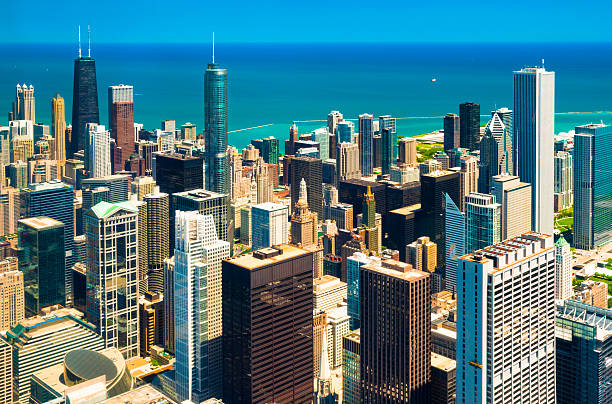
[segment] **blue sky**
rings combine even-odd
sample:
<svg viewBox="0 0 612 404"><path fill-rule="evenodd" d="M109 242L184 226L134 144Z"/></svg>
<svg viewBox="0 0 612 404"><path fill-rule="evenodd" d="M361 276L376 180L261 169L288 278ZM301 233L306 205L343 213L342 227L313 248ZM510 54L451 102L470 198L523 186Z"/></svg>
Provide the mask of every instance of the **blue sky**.
<svg viewBox="0 0 612 404"><path fill-rule="evenodd" d="M31 0L26 2L10 1L3 5L5 18L0 26L0 42L71 42L76 40L76 25L81 24L84 33L88 24L92 25L92 39L97 42L111 43L124 42L208 42L214 30L218 42L608 42L612 41L612 31L609 23L612 4L609 0L557 1L545 0L479 1L461 0L419 1L303 0L233 1L229 0L201 1L169 0L132 1L128 0L97 0L63 1Z"/></svg>

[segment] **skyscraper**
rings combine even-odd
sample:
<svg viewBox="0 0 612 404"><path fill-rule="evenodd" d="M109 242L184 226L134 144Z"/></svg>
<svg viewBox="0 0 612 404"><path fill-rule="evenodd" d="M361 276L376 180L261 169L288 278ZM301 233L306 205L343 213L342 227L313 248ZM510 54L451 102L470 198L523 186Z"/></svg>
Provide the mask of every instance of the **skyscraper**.
<svg viewBox="0 0 612 404"><path fill-rule="evenodd" d="M444 150L446 151L460 147L460 120L459 116L455 114L450 113L445 116L443 120L444 142Z"/></svg>
<svg viewBox="0 0 612 404"><path fill-rule="evenodd" d="M28 120L34 123L36 122L35 117L35 107L34 88L32 84L28 86L24 83L22 86L17 83L16 92L16 98L14 103L13 101L13 109L10 120Z"/></svg>
<svg viewBox="0 0 612 404"><path fill-rule="evenodd" d="M554 113L555 73L547 71L543 68L531 67L514 72L514 118L513 127L514 173L520 177L521 181L532 184L532 230L547 234L553 234L553 221L554 165L553 161L554 145Z"/></svg>
<svg viewBox="0 0 612 404"><path fill-rule="evenodd" d="M411 166L416 166L417 162L417 143L416 138L404 137L398 140L398 156L399 164L405 164Z"/></svg>
<svg viewBox="0 0 612 404"><path fill-rule="evenodd" d="M127 360L139 354L138 308L139 267L137 218L140 211L129 202L112 203L100 202L85 214L85 233L87 240L87 299L86 306L88 322L94 324L105 341L105 346L117 348Z"/></svg>
<svg viewBox="0 0 612 404"><path fill-rule="evenodd" d="M362 400L369 403L380 402L429 403L429 385L431 372L430 335L430 313L431 299L428 273L415 270L408 264L393 260L385 260L381 262L362 266L360 272L361 346L361 392Z"/></svg>
<svg viewBox="0 0 612 404"><path fill-rule="evenodd" d="M117 149L115 152L114 172L126 170L125 163L135 151L134 124L134 116L133 87L121 84L117 86L109 86L108 91L109 127Z"/></svg>
<svg viewBox="0 0 612 404"><path fill-rule="evenodd" d="M63 98L57 93L52 99L52 134L55 140L55 149L53 154L58 165L58 179L61 179L61 177L66 160L66 153L65 134L66 130L65 111L65 103Z"/></svg>
<svg viewBox="0 0 612 404"><path fill-rule="evenodd" d="M610 177L612 173L608 156L612 146L612 126L600 124L591 124L577 127L576 126L574 138L574 217L573 242L575 247L588 250L603 246L612 240L612 209L610 205L612 201L612 184Z"/></svg>
<svg viewBox="0 0 612 404"><path fill-rule="evenodd" d="M562 235L561 235L555 243L555 299L559 299L564 300L569 298L572 293L572 253L569 244Z"/></svg>
<svg viewBox="0 0 612 404"><path fill-rule="evenodd" d="M228 403L291 402L310 403L313 398L313 316L312 253L290 245L280 245L230 259L223 262L223 391L223 400Z"/></svg>
<svg viewBox="0 0 612 404"><path fill-rule="evenodd" d="M571 300L567 300L557 306L556 329L556 370L557 404L604 404L612 401L612 390L610 386L610 370L608 365L612 344L612 326L609 320L610 310L603 309L587 304Z"/></svg>
<svg viewBox="0 0 612 404"><path fill-rule="evenodd" d="M222 335L221 266L222 260L230 256L230 244L218 238L213 217L209 215L202 215L195 211L188 212L176 211L175 249L174 253L175 265L174 314L176 362L176 389L179 399L199 402L222 395Z"/></svg>
<svg viewBox="0 0 612 404"><path fill-rule="evenodd" d="M455 291L456 287L458 271L458 264L459 258L465 254L466 248L466 220L464 215L449 195L445 193L445 212L444 210L446 243L445 254L445 264L446 286L448 290Z"/></svg>
<svg viewBox="0 0 612 404"><path fill-rule="evenodd" d="M360 377L360 330L356 330L343 337L343 349L342 372L342 395L343 393L342 402L348 404L361 404Z"/></svg>
<svg viewBox="0 0 612 404"><path fill-rule="evenodd" d="M495 196L486 194L474 193L466 196L465 205L466 231L466 251L469 253L500 242L500 227L501 205L496 202Z"/></svg>
<svg viewBox="0 0 612 404"><path fill-rule="evenodd" d="M174 267L175 265L174 256L171 257L164 260L163 273L164 298L163 311L164 314L163 319L163 338L165 350L173 354L175 353L174 324L174 294L175 290L174 285Z"/></svg>
<svg viewBox="0 0 612 404"><path fill-rule="evenodd" d="M206 180L205 189L222 194L230 194L231 181L228 157L227 116L227 70L220 68L218 63L214 62L214 48L213 50L213 60L208 65L204 78L205 130L205 160Z"/></svg>
<svg viewBox="0 0 612 404"><path fill-rule="evenodd" d="M479 144L480 152L478 187L478 191L482 193L490 193L492 177L502 173L502 167L505 167L504 161L505 157L503 146L504 139L506 135L506 131L505 126L500 116L495 113L485 127L485 132Z"/></svg>
<svg viewBox="0 0 612 404"><path fill-rule="evenodd" d="M459 105L460 115L460 147L472 150L477 150L480 137L480 105L471 102L467 102Z"/></svg>
<svg viewBox="0 0 612 404"><path fill-rule="evenodd" d="M555 403L555 340L554 263L553 236L536 233L529 233L460 257L457 286L457 403ZM510 372L509 364L516 364Z"/></svg>
<svg viewBox="0 0 612 404"><path fill-rule="evenodd" d="M291 206L295 206L298 200L301 179L304 178L307 185L307 197L310 210L316 213L319 218L323 218L322 189L322 160L309 157L296 157L291 159L290 171L290 176L291 186L290 190L291 200Z"/></svg>
<svg viewBox="0 0 612 404"><path fill-rule="evenodd" d="M375 256L369 256L359 251L346 258L346 269L347 285L348 287L346 295L347 301L347 313L350 318L350 329L355 330L359 329L361 325L360 304L360 277L361 267L370 264L380 264L380 258Z"/></svg>
<svg viewBox="0 0 612 404"><path fill-rule="evenodd" d="M573 157L571 153L566 151L557 151L554 156L554 198L555 212L571 207L574 201L573 194Z"/></svg>
<svg viewBox="0 0 612 404"><path fill-rule="evenodd" d="M97 83L95 61L91 56L91 47L88 47L88 53L87 57L83 57L81 53L80 40L80 27L79 30L79 52L78 57L74 62L73 102L72 115L72 132L69 144L67 146L67 154L69 158L73 158L75 153L80 150L84 150L86 157L89 153L88 144L89 134L86 127L87 123L100 123L99 116L98 102Z"/></svg>
<svg viewBox="0 0 612 404"><path fill-rule="evenodd" d="M159 292L163 292L163 276L164 260L171 256L170 252L174 245L169 246L168 242L169 226L169 195L159 191L159 187L155 187L153 192L144 196L144 201L146 202L147 214L148 240L144 242L147 244L148 260L148 270L147 268L149 290Z"/></svg>
<svg viewBox="0 0 612 404"><path fill-rule="evenodd" d="M270 202L266 202L258 205L254 205L251 209L252 248L255 250L288 242L288 210L286 206Z"/></svg>
<svg viewBox="0 0 612 404"><path fill-rule="evenodd" d="M121 202L128 200L129 192L129 176L125 174L116 174L97 178L88 178L82 180L82 188L85 189L89 188L94 189L100 187L105 187L109 189L109 198L108 202L112 203Z"/></svg>
<svg viewBox="0 0 612 404"><path fill-rule="evenodd" d="M426 272L433 273L437 266L437 245L428 238L430 237L423 236L406 246L406 262L412 265L413 268L417 270Z"/></svg>
<svg viewBox="0 0 612 404"><path fill-rule="evenodd" d="M12 349L10 345L3 340L0 339L0 401L3 402L9 403L13 401L13 366Z"/></svg>
<svg viewBox="0 0 612 404"><path fill-rule="evenodd" d="M359 168L359 146L355 143L341 142L337 144L336 161L337 176L336 177L337 181L355 178L360 178L361 174Z"/></svg>
<svg viewBox="0 0 612 404"><path fill-rule="evenodd" d="M74 263L73 249L74 243L74 198L73 187L56 180L44 183L32 184L21 190L21 217L25 218L41 216L45 216L63 223L64 227L63 233L64 237L63 245L65 252L65 297L67 305L72 304L72 267Z"/></svg>
<svg viewBox="0 0 612 404"><path fill-rule="evenodd" d="M37 315L42 308L54 305L66 305L66 280L64 242L64 224L58 221L48 217L39 216L18 220L19 245L18 256L20 269L23 274L25 308L29 316Z"/></svg>
<svg viewBox="0 0 612 404"><path fill-rule="evenodd" d="M369 114L361 114L359 117L359 153L360 169L364 176L368 176L372 174L373 166L373 137L374 133L373 122L373 115Z"/></svg>
<svg viewBox="0 0 612 404"><path fill-rule="evenodd" d="M302 179L300 185L300 194L298 202L294 208L291 220L291 243L301 247L318 245L317 216L312 212L308 209L306 182Z"/></svg>
<svg viewBox="0 0 612 404"><path fill-rule="evenodd" d="M18 270L18 257L5 257L0 263L0 331L6 330L20 322L25 318L24 287L24 273ZM4 389L0 387L0 391ZM1 380L0 385L2 386ZM0 394L1 399L2 393Z"/></svg>
<svg viewBox="0 0 612 404"><path fill-rule="evenodd" d="M108 176L112 174L111 155L111 141L110 132L106 130L105 126L101 125L91 125L88 134L89 145L88 152L86 156L86 169L88 172L90 178L98 178Z"/></svg>
<svg viewBox="0 0 612 404"><path fill-rule="evenodd" d="M382 128L381 131L381 169L382 174L390 174L390 169L393 164L393 140L394 136L390 128Z"/></svg>
<svg viewBox="0 0 612 404"><path fill-rule="evenodd" d="M496 115L500 117L504 125L504 133L500 144L502 152L502 157L500 167L500 172L505 172L509 174L513 173L513 122L513 111L505 107L492 111L492 117Z"/></svg>
<svg viewBox="0 0 612 404"><path fill-rule="evenodd" d="M495 196L496 200L501 206L501 232L500 239L503 240L515 237L525 233L531 231L532 227L531 214L531 195L532 189L531 184L520 181L519 177L503 173L492 178L492 189L491 194Z"/></svg>
<svg viewBox="0 0 612 404"><path fill-rule="evenodd" d="M337 123L336 131L337 139L337 144L344 143L350 143L353 141L354 129L354 123L350 121L342 121Z"/></svg>

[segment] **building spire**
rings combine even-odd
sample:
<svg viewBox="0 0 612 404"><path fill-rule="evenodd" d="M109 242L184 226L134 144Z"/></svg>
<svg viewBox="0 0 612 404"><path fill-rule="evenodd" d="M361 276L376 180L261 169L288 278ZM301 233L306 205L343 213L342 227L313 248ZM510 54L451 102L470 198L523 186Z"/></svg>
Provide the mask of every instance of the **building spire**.
<svg viewBox="0 0 612 404"><path fill-rule="evenodd" d="M90 25L88 25L88 58L92 57L91 56L91 47L90 30Z"/></svg>
<svg viewBox="0 0 612 404"><path fill-rule="evenodd" d="M214 32L213 30L212 37L212 62L214 65L215 61L215 51L214 36Z"/></svg>
<svg viewBox="0 0 612 404"><path fill-rule="evenodd" d="M80 58L82 57L81 48L81 40L80 29L80 25L78 25L78 57Z"/></svg>
<svg viewBox="0 0 612 404"><path fill-rule="evenodd" d="M302 201L306 204L308 203L307 198L307 186L304 178L302 178L300 182L300 188L298 201Z"/></svg>

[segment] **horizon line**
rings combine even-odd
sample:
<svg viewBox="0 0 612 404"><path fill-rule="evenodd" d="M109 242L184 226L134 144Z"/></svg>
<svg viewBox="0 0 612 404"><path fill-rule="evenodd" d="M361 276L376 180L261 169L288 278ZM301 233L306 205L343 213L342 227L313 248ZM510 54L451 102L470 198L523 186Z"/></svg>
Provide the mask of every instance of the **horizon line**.
<svg viewBox="0 0 612 404"><path fill-rule="evenodd" d="M466 41L371 41L271 41L214 41L218 44L241 45L254 45L258 44L265 45L306 45L310 44L315 45L371 45L378 44L382 45L389 44L421 44L425 45L436 44L500 44L535 45L591 44L612 44L612 38L611 40L575 41ZM211 41L189 41L185 42L173 41L152 41L140 42L136 41L132 42L127 41L123 42L111 42L99 41L95 45L196 45L203 44L210 45ZM0 41L0 45L74 45L76 42L69 41L65 42L59 41Z"/></svg>

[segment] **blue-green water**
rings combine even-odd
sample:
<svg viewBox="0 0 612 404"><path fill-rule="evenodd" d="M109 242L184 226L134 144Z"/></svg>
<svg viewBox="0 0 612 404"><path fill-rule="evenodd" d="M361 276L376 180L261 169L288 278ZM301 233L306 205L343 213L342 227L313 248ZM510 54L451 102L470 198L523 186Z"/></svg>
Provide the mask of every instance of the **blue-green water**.
<svg viewBox="0 0 612 404"><path fill-rule="evenodd" d="M398 135L410 136L441 128L443 115L449 112L458 113L458 104L467 101L480 103L482 115L497 107L512 106L512 72L525 66L539 64L545 58L546 67L556 73L556 132L572 130L576 125L592 122L612 122L612 103L612 44L325 44L219 44L216 48L216 60L229 71L229 128L233 130L268 124L273 125L230 134L230 143L242 148L254 138L272 135L285 140L291 121L325 120L329 110L340 110L348 118L356 118L360 113L389 114L398 117L431 117L398 120ZM119 45L94 44L92 56L96 59L101 120L105 121L107 116L107 86L121 83L135 85L135 119L149 129L159 127L161 119L175 119L179 125L188 121L196 123L200 133L203 122L203 74L211 53L209 44L194 45L150 44ZM67 122L71 118L73 61L77 53L75 45L34 45L0 45L0 111L9 111L17 83L32 83L35 87L37 121L49 123L51 99L57 91L67 100ZM322 126L323 122L298 123L301 132ZM6 122L6 113L0 113L0 124Z"/></svg>

